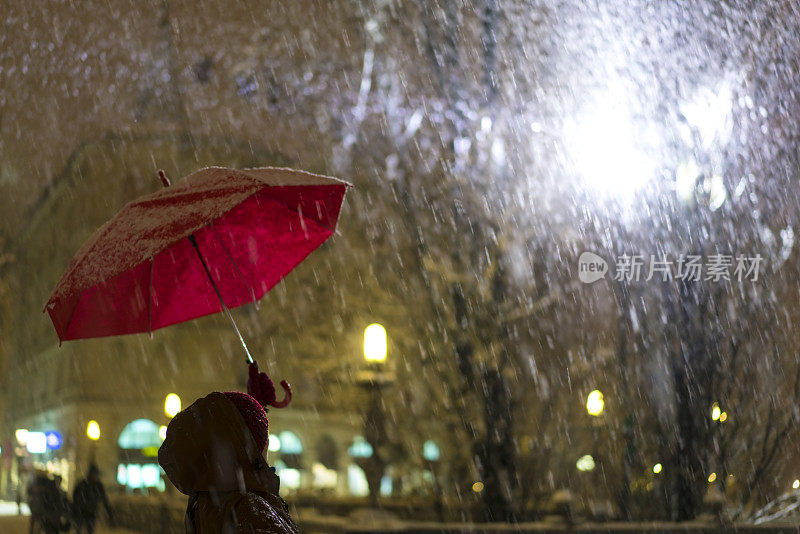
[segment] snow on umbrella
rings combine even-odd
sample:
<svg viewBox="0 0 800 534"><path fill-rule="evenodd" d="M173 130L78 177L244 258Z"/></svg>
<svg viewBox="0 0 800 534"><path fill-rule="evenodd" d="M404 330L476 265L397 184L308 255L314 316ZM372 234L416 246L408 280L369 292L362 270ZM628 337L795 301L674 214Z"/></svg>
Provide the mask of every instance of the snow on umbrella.
<svg viewBox="0 0 800 534"><path fill-rule="evenodd" d="M334 233L344 195L350 184L333 178L285 168L234 169L209 167L188 175L171 187L162 170L159 174L166 188L129 203L88 239L77 253L53 291L46 306L60 341L147 332L224 310L233 323L229 309L258 300L306 257ZM254 362L234 321L235 327L250 363Z"/></svg>

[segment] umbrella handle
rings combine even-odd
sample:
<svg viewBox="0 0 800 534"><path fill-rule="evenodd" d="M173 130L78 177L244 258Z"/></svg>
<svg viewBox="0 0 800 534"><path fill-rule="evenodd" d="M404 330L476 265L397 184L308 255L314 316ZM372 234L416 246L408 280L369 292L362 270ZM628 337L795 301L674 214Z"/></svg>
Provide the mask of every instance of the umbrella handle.
<svg viewBox="0 0 800 534"><path fill-rule="evenodd" d="M285 395L283 400L279 402L277 400L270 405L277 408L282 408L286 406L291 402L292 396L292 390L290 384L286 380L282 380L280 383L285 392Z"/></svg>
<svg viewBox="0 0 800 534"><path fill-rule="evenodd" d="M249 365L249 376L247 384L247 392L257 400L266 409L268 405L277 408L284 408L292 401L292 388L286 380L279 382L285 393L283 401L277 401L277 395L272 379L265 373L259 371L258 364L254 362Z"/></svg>

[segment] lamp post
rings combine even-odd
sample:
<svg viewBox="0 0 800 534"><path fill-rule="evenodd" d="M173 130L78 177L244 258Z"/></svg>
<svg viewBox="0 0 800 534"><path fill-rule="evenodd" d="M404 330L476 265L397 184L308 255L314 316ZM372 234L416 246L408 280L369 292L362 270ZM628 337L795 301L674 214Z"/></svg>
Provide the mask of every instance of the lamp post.
<svg viewBox="0 0 800 534"><path fill-rule="evenodd" d="M372 455L362 462L369 488L370 504L377 507L381 481L388 463L385 452L387 443L385 421L381 400L381 390L391 385L393 381L393 375L385 369L387 353L387 337L385 328L379 324L375 323L369 325L364 331L364 357L366 361L366 366L357 376L358 385L364 388L369 396L369 404L364 422L364 434L366 441L372 445Z"/></svg>
<svg viewBox="0 0 800 534"><path fill-rule="evenodd" d="M15 446L13 447L16 466L16 502L19 515L22 515L22 511L21 507L23 487L22 472L22 466L24 459L25 447L27 438L28 430L23 428L15 430Z"/></svg>
<svg viewBox="0 0 800 534"><path fill-rule="evenodd" d="M605 407L605 402L603 393L596 389L587 394L586 408L587 414L591 416L591 423L593 444L592 455L594 461L591 471L593 471L594 489L600 487L600 475L599 471L603 468L600 459L600 453L599 449L600 445L599 438L600 428L603 423L602 417ZM600 469L595 468L600 466Z"/></svg>
<svg viewBox="0 0 800 534"><path fill-rule="evenodd" d="M97 443L101 435L101 431L98 422L94 420L90 420L87 424L86 430L86 434L89 439L91 443L90 448L90 464L96 463L96 453Z"/></svg>

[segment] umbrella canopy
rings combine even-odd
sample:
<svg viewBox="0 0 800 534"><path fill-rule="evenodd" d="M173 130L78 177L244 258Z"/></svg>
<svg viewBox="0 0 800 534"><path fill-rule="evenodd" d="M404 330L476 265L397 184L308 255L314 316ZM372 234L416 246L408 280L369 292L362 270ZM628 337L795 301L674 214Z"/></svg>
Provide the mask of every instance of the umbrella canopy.
<svg viewBox="0 0 800 534"><path fill-rule="evenodd" d="M283 168L233 169L210 167L188 175L173 186L142 197L126 205L116 216L95 232L77 253L53 291L46 306L60 341L147 332L258 300L334 232L345 192L349 184L334 178Z"/></svg>

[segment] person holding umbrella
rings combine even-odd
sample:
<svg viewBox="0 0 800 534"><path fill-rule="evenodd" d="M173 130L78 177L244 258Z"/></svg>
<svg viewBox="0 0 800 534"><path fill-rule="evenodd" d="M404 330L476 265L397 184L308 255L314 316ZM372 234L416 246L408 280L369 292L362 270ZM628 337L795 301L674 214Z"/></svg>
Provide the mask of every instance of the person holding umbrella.
<svg viewBox="0 0 800 534"><path fill-rule="evenodd" d="M166 438L158 452L159 463L172 483L189 498L185 521L187 533L223 532L292 533L299 532L279 494L279 477L267 464L268 422L265 407L284 407L291 401L291 387L284 381L280 383L287 395L278 403L274 385L265 373L260 372L229 309L249 303L258 304L259 299L335 232L344 196L350 184L337 179L296 170L270 167L239 169L209 167L188 175L173 186L163 171L157 172L164 189L132 201L92 235L78 251L54 289L44 309L50 315L60 343L66 340L144 333L221 311L231 322L243 348L249 368L248 392L213 392L177 414L168 425Z"/></svg>
<svg viewBox="0 0 800 534"><path fill-rule="evenodd" d="M159 450L158 459L167 476L177 489L189 497L185 518L185 527L188 534L249 532L271 534L296 534L299 530L289 514L288 506L279 496L279 478L267 461L269 429L266 406L284 407L291 401L291 388L285 381L281 383L287 394L283 401L277 402L274 386L268 375L258 370L257 364L253 363L249 367L248 394L237 392L214 392L198 400L175 416L168 425L165 440Z"/></svg>

